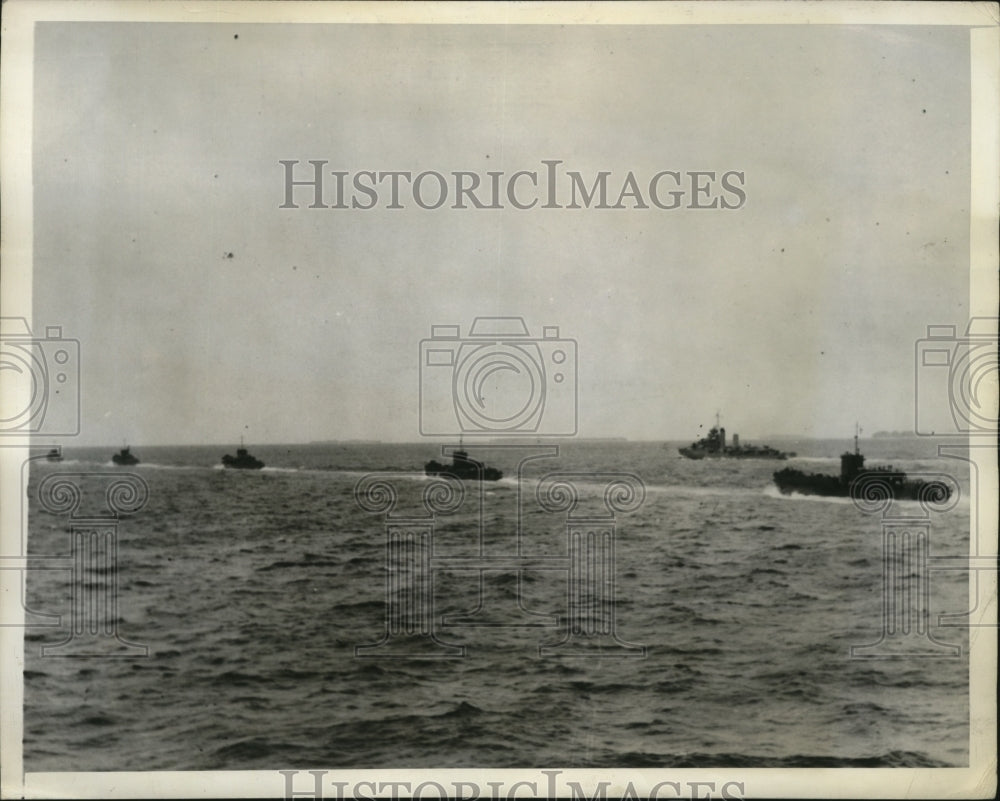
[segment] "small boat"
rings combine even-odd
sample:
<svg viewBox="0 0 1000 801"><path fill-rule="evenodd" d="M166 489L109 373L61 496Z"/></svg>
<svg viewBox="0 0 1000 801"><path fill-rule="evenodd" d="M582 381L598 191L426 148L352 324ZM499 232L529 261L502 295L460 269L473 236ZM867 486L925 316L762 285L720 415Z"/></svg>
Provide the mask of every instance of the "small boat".
<svg viewBox="0 0 1000 801"><path fill-rule="evenodd" d="M60 462L64 460L60 448L51 448L46 455L46 460L52 462Z"/></svg>
<svg viewBox="0 0 1000 801"><path fill-rule="evenodd" d="M796 454L782 452L768 445L740 445L739 434L734 434L732 444L727 444L725 428L720 426L718 412L716 418L716 425L712 427L707 436L693 443L689 447L680 448L679 452L687 458L698 460L706 458L751 459L761 459L784 460Z"/></svg>
<svg viewBox="0 0 1000 801"><path fill-rule="evenodd" d="M783 494L795 493L833 497L850 497L853 486L858 480L875 482L896 500L918 500L925 497L946 500L951 496L952 488L943 482L909 479L906 473L891 466L864 467L865 458L858 448L858 433L854 438L854 452L847 451L841 455L841 471L839 476L824 474L807 473L791 468L785 468L773 474L773 480Z"/></svg>
<svg viewBox="0 0 1000 801"><path fill-rule="evenodd" d="M442 475L451 475L464 480L496 481L502 478L502 472L498 469L486 466L481 462L471 458L460 444L459 449L452 452L452 460L451 465L432 460L425 464L425 474L429 476Z"/></svg>
<svg viewBox="0 0 1000 801"><path fill-rule="evenodd" d="M251 455L245 447L242 447L242 440L241 447L237 449L235 457L229 454L222 455L222 465L227 468L238 469L260 469L265 466L264 462Z"/></svg>
<svg viewBox="0 0 1000 801"><path fill-rule="evenodd" d="M130 447L126 445L121 449L119 453L113 455L112 460L114 464L122 466L130 466L139 464L140 460L130 452Z"/></svg>

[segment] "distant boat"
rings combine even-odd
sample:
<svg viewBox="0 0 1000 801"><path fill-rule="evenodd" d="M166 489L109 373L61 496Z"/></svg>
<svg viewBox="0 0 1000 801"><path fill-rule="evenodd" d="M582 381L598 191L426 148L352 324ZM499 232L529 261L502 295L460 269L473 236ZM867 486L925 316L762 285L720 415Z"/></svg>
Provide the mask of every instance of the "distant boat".
<svg viewBox="0 0 1000 801"><path fill-rule="evenodd" d="M460 479L467 480L496 481L502 478L502 472L495 468L485 466L483 463L469 457L467 452L462 449L460 444L460 449L452 452L452 461L450 465L431 460L425 466L425 474L429 476L440 475L452 475Z"/></svg>
<svg viewBox="0 0 1000 801"><path fill-rule="evenodd" d="M47 461L54 462L59 462L63 461L63 457L59 448L53 448L48 451L46 457Z"/></svg>
<svg viewBox="0 0 1000 801"><path fill-rule="evenodd" d="M248 450L243 446L241 441L241 447L238 449L235 457L229 454L225 454L222 458L223 467L237 469L260 469L265 466L264 462L249 454Z"/></svg>
<svg viewBox="0 0 1000 801"><path fill-rule="evenodd" d="M139 464L140 460L130 452L130 447L126 445L121 449L119 453L113 455L112 460L114 464L122 466L129 466Z"/></svg>
<svg viewBox="0 0 1000 801"><path fill-rule="evenodd" d="M687 447L680 448L679 452L687 458L697 460L706 458L761 459L784 460L796 454L782 452L768 445L740 445L738 434L734 434L732 444L727 444L725 428L719 425L719 415L716 414L716 425L712 427L707 436Z"/></svg>
<svg viewBox="0 0 1000 801"><path fill-rule="evenodd" d="M858 436L856 432L854 439L854 452L847 451L841 455L841 471L839 476L809 473L790 468L785 468L773 474L774 482L783 494L795 493L833 497L848 497L855 482L870 477L888 490L893 498L899 500L917 500L923 497L931 497L947 500L951 495L951 487L940 481L925 482L920 480L907 479L907 474L890 466L864 467L865 458L858 448Z"/></svg>

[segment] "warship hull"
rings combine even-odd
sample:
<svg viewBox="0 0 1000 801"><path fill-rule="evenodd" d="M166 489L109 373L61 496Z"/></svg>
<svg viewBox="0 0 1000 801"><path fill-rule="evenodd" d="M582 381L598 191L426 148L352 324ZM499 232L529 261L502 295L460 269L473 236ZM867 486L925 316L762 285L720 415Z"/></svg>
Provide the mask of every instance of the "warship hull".
<svg viewBox="0 0 1000 801"><path fill-rule="evenodd" d="M112 455L112 461L115 465L122 466L131 466L139 464L140 460L130 452L129 448L125 446L119 453Z"/></svg>
<svg viewBox="0 0 1000 801"><path fill-rule="evenodd" d="M794 494L814 495L832 497L851 497L853 487L871 483L885 489L894 500L922 500L930 498L940 498L947 499L951 493L950 487L941 482L929 482L907 479L905 474L900 472L892 473L877 470L862 472L849 479L830 475L809 473L789 468L774 473L774 481L780 492L787 495Z"/></svg>
<svg viewBox="0 0 1000 801"><path fill-rule="evenodd" d="M717 423L706 436L688 446L679 449L680 454L689 459L753 459L784 460L796 454L782 452L768 445L740 445L738 434L734 434L731 443L726 439L726 430Z"/></svg>
<svg viewBox="0 0 1000 801"><path fill-rule="evenodd" d="M692 447L679 448L680 453L687 458L696 460L705 459L753 459L786 460L790 454L772 449L728 449L724 452L714 451Z"/></svg>
<svg viewBox="0 0 1000 801"><path fill-rule="evenodd" d="M265 465L264 462L249 454L245 448L239 448L235 457L229 454L222 456L222 463L225 468L231 469L254 470L262 469Z"/></svg>
<svg viewBox="0 0 1000 801"><path fill-rule="evenodd" d="M496 481L502 478L502 472L495 468L489 467L478 461L469 457L465 451L454 451L451 465L432 460L425 464L425 474L429 476L444 475L450 475L462 480L483 481Z"/></svg>

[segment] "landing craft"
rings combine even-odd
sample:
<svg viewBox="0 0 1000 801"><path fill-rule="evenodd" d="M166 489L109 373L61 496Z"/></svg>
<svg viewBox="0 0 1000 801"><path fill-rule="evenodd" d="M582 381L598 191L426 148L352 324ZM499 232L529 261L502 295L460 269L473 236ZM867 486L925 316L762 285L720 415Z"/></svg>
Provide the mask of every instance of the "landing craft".
<svg viewBox="0 0 1000 801"><path fill-rule="evenodd" d="M790 468L785 468L773 474L773 480L783 494L795 493L833 497L849 497L854 483L870 478L873 484L886 489L895 500L907 500L932 499L936 502L949 500L952 491L950 486L940 481L927 482L908 479L905 473L890 466L864 467L865 458L858 447L858 429L854 438L854 452L847 451L841 455L841 471L839 476L809 473Z"/></svg>
<svg viewBox="0 0 1000 801"><path fill-rule="evenodd" d="M264 462L251 455L245 447L241 436L241 447L237 449L236 457L229 454L222 455L222 463L225 468L240 469L260 469L265 466Z"/></svg>
<svg viewBox="0 0 1000 801"><path fill-rule="evenodd" d="M113 455L112 460L114 464L122 466L130 466L139 464L140 460L136 456L132 454L128 445L125 445L120 451L119 453Z"/></svg>
<svg viewBox="0 0 1000 801"><path fill-rule="evenodd" d="M425 474L429 476L442 475L452 475L460 479L467 480L496 481L502 478L502 472L495 468L485 466L483 463L469 457L460 443L459 449L452 452L452 461L450 465L431 460L425 466Z"/></svg>

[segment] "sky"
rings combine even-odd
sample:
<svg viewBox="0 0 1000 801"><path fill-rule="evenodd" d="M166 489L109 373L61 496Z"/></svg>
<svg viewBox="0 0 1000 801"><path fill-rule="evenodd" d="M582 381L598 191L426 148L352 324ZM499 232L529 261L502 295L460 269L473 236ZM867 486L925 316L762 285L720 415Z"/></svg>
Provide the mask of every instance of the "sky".
<svg viewBox="0 0 1000 801"><path fill-rule="evenodd" d="M575 375L559 388L542 376L549 399L575 388L577 436L688 440L720 415L745 441L773 434L849 438L858 420L866 431L913 429L914 346L932 324L966 325L969 313L969 34L963 27L839 26L274 25L209 23L38 23L35 36L33 326L57 325L80 342L82 422L78 444L258 443L348 439L419 441L428 398L449 397L452 370L423 375L421 343L436 325L460 326L460 343L476 317L522 317L533 338L554 325L576 355ZM613 203L629 171L642 189L660 171L741 172L746 201L737 209L619 208L422 208L402 189L406 208L389 209L385 184L375 208L309 208L310 190L295 189L299 209L285 208L284 160L312 160L352 176L361 171L544 173L544 159L587 180L606 170Z"/></svg>

